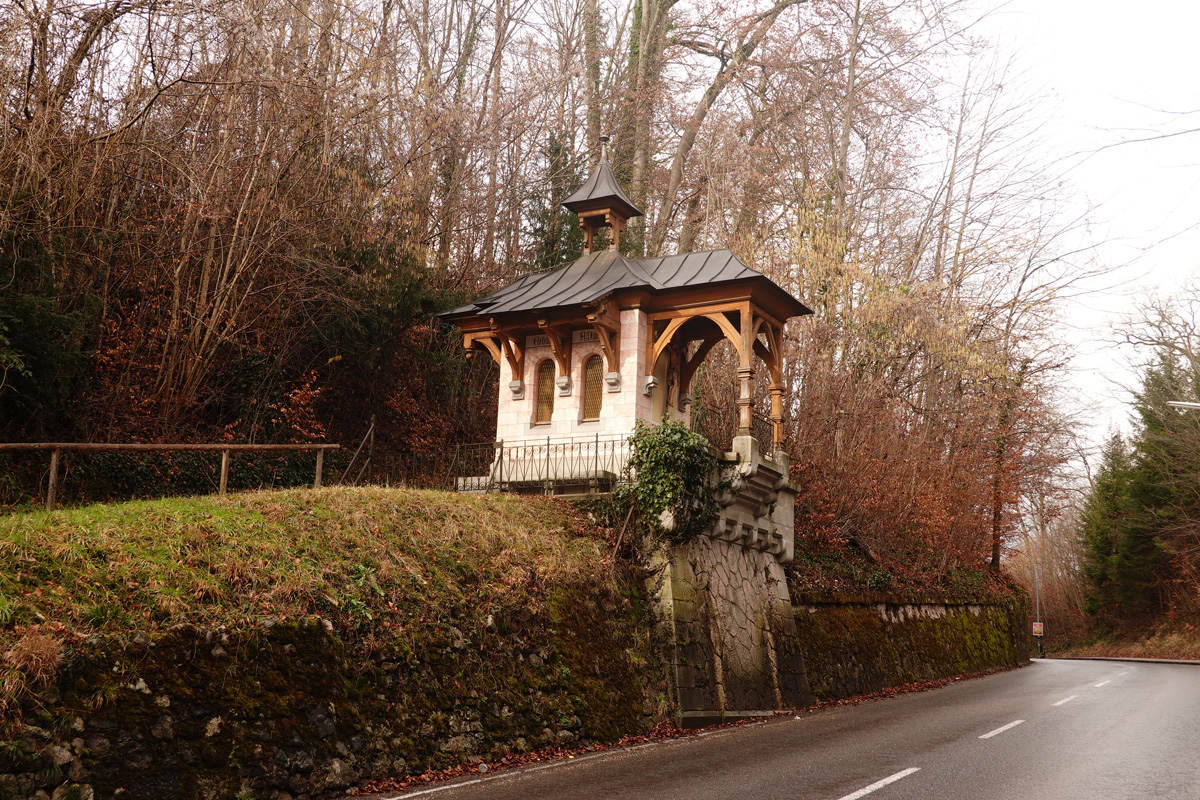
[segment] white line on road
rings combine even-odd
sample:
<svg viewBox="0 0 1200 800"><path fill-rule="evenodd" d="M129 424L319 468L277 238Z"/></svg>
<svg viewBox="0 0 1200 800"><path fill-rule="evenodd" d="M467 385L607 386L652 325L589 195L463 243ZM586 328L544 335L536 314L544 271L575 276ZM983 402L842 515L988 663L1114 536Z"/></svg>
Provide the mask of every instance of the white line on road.
<svg viewBox="0 0 1200 800"><path fill-rule="evenodd" d="M989 739L1021 724L1026 720L1016 720L978 737L981 739Z"/></svg>
<svg viewBox="0 0 1200 800"><path fill-rule="evenodd" d="M1101 682L1094 685L1094 688L1099 688L1111 682L1111 680L1106 680Z"/></svg>
<svg viewBox="0 0 1200 800"><path fill-rule="evenodd" d="M857 800L873 792L920 770L921 769L920 768L908 768L878 781L857 791L839 798L839 800Z"/></svg>
<svg viewBox="0 0 1200 800"><path fill-rule="evenodd" d="M1071 696L1059 701L1052 704L1055 707L1063 705L1078 697L1078 695L1073 695Z"/></svg>
<svg viewBox="0 0 1200 800"><path fill-rule="evenodd" d="M1121 677L1125 675L1129 674L1130 670L1126 670L1125 672L1119 673L1117 677Z"/></svg>
<svg viewBox="0 0 1200 800"><path fill-rule="evenodd" d="M433 788L395 795L383 800L397 800L425 796L451 789L460 788L484 782L488 778L478 778L471 780L442 786Z"/></svg>

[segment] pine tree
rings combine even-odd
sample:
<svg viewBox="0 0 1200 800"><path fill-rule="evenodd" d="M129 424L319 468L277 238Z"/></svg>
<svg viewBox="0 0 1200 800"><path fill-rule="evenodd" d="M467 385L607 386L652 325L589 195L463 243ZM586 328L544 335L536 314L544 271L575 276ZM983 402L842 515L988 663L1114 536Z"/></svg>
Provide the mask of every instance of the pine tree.
<svg viewBox="0 0 1200 800"><path fill-rule="evenodd" d="M1128 447L1120 434L1113 434L1104 447L1102 458L1091 492L1086 501L1081 519L1081 535L1084 546L1084 559L1083 570L1089 586L1085 594L1085 608L1088 613L1095 615L1114 606L1119 581L1117 577L1117 555L1123 527L1128 515L1128 488L1132 466Z"/></svg>

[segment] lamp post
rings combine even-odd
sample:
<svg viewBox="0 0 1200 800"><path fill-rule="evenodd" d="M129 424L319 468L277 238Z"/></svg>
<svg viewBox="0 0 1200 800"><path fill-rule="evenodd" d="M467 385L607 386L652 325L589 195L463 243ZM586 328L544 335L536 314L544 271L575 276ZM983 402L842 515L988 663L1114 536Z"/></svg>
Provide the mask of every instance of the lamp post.
<svg viewBox="0 0 1200 800"><path fill-rule="evenodd" d="M1200 402L1196 402L1174 400L1170 401L1167 401L1167 405L1176 408L1192 410L1200 410Z"/></svg>

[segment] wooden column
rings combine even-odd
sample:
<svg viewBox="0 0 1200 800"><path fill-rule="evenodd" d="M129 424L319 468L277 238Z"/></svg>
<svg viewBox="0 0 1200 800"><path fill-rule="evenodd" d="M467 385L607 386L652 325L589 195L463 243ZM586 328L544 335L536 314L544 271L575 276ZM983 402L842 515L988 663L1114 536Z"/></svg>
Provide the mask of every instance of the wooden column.
<svg viewBox="0 0 1200 800"><path fill-rule="evenodd" d="M784 387L773 376L770 387L771 408L770 417L772 425L772 451L779 451L785 449L785 438L783 406Z"/></svg>
<svg viewBox="0 0 1200 800"><path fill-rule="evenodd" d="M317 450L314 485L314 488L321 488L322 482L323 460L324 450L322 449Z"/></svg>
<svg viewBox="0 0 1200 800"><path fill-rule="evenodd" d="M740 320L741 347L739 348L741 360L737 373L739 382L738 411L738 423L737 436L753 436L753 381L755 373L753 366L755 330L752 312L748 303L741 309Z"/></svg>
<svg viewBox="0 0 1200 800"><path fill-rule="evenodd" d="M223 496L226 494L229 465L230 450L226 449L222 451L222 455L219 488L219 494Z"/></svg>

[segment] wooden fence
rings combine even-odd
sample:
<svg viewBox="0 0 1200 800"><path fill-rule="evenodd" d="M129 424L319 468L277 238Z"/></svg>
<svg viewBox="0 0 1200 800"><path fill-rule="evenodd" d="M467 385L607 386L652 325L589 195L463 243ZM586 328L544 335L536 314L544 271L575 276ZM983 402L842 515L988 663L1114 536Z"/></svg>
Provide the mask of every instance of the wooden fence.
<svg viewBox="0 0 1200 800"><path fill-rule="evenodd" d="M58 485L59 459L63 451L122 452L196 451L222 452L219 488L220 495L226 494L231 452L310 451L316 451L314 488L321 487L324 455L325 451L340 449L339 444L190 444L92 443L0 443L0 451L50 451L50 471L46 505L48 511L54 508Z"/></svg>

